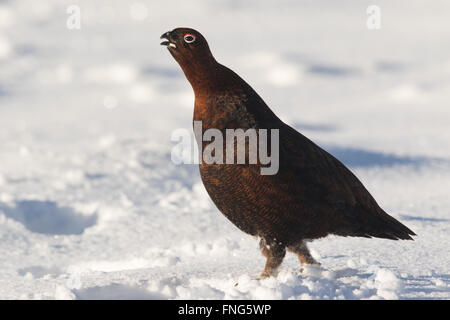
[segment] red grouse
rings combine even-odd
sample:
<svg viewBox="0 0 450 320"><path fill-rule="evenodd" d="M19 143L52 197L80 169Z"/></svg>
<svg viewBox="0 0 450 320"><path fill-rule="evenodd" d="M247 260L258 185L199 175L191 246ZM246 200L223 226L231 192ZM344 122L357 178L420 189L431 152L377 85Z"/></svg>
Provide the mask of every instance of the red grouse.
<svg viewBox="0 0 450 320"><path fill-rule="evenodd" d="M278 129L279 139L279 168L276 174L261 174L261 162L240 164L200 162L200 173L205 188L218 209L242 231L260 238L260 246L262 253L267 259L261 278L275 275L287 250L297 254L301 264L318 264L311 255L306 245L307 241L331 235L394 239L411 239L415 233L385 212L353 173L334 157L278 118L251 86L235 73L215 60L204 37L198 31L188 28L177 28L172 31L164 33L161 38L171 54L181 67L195 94L194 121L201 121L202 132L214 128L226 135L226 129L265 129L269 130ZM213 142L204 140L197 142L204 148ZM226 153L225 143L222 149Z"/></svg>

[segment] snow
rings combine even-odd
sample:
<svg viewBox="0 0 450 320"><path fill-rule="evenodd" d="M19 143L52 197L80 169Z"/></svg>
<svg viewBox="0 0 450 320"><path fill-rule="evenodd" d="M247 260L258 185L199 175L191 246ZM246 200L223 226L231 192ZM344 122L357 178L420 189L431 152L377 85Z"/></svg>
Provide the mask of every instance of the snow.
<svg viewBox="0 0 450 320"><path fill-rule="evenodd" d="M70 30L66 28L67 10L73 1L49 0L40 3L21 0L0 3L0 278L0 298L7 299L450 299L450 257L448 248L450 229L450 160L449 101L450 78L448 1L436 1L431 5L411 0L407 5L380 0L381 30L367 30L367 5L358 1L284 1L216 2L197 0L179 2L77 1L81 11L81 30ZM305 268L301 274L297 258L288 253L277 278L255 280L265 264L256 241L235 228L215 207L204 190L196 165L175 165L171 160L172 134L180 129L191 130L193 92L172 57L159 43L159 34L178 26L190 26L204 33L217 59L244 77L284 121L289 123L346 163L367 187L383 208L418 234L414 241L329 237L311 243L312 254L323 266Z"/></svg>

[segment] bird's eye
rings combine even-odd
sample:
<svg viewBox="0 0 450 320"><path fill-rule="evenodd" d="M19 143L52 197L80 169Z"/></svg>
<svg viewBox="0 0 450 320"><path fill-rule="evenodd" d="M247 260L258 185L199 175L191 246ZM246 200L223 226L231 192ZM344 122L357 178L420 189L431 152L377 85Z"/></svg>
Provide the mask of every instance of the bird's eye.
<svg viewBox="0 0 450 320"><path fill-rule="evenodd" d="M187 43L191 43L195 41L196 39L196 37L190 34L186 34L184 37L184 41Z"/></svg>

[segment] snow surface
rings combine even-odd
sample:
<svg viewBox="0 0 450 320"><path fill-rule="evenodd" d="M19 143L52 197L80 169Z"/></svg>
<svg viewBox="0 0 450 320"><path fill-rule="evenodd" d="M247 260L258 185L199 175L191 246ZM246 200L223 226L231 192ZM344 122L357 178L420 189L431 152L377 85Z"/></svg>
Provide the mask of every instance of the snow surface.
<svg viewBox="0 0 450 320"><path fill-rule="evenodd" d="M193 0L176 3L164 1L77 1L57 0L35 1L0 1L0 298L9 299L450 299L449 227L450 223L450 127L450 42L449 1L375 1L382 11L381 30L367 30L366 1L219 1ZM178 128L191 129L193 95L190 86L166 49L159 45L159 34L178 26L191 26L205 34L217 59L243 76L282 118L346 163L368 188L383 208L419 234L414 241L329 237L311 243L312 253L323 265L300 270L295 257L288 254L277 278L254 280L265 264L256 241L238 230L218 212L203 189L196 165L175 165L170 161L171 133ZM81 7L81 30L67 30L67 7L74 3Z"/></svg>

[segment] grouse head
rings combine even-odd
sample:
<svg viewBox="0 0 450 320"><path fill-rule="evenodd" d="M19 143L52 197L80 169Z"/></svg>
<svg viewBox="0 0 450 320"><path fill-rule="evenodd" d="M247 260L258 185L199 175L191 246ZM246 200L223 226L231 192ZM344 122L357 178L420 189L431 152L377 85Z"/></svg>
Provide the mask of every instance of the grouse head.
<svg viewBox="0 0 450 320"><path fill-rule="evenodd" d="M217 63L212 54L205 38L197 31L193 29L184 27L174 29L163 34L160 38L164 40L160 44L166 46L171 54L181 67L186 76L193 86L195 81L200 81L208 75L213 67Z"/></svg>

